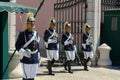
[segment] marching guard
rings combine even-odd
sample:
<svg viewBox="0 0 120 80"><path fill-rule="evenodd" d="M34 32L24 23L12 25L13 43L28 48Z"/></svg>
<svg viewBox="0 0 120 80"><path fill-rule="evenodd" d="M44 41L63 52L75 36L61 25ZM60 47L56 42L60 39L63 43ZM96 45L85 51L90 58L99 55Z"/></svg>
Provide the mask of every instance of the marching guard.
<svg viewBox="0 0 120 80"><path fill-rule="evenodd" d="M65 22L64 27L64 33L62 35L62 40L61 41L64 46L64 49L66 54L67 60L63 65L66 71L67 69L69 73L73 73L73 71L71 69L71 62L75 59L75 55L74 44L73 37L71 33L71 24L67 22Z"/></svg>
<svg viewBox="0 0 120 80"><path fill-rule="evenodd" d="M34 79L36 76L36 74L38 67L39 62L40 54L39 46L40 38L37 32L37 31L34 30L35 26L35 19L33 13L29 13L27 14L26 29L22 32L20 32L20 33L17 40L15 45L18 52L23 56L21 60L20 60L22 65L23 73L23 80L34 80Z"/></svg>
<svg viewBox="0 0 120 80"><path fill-rule="evenodd" d="M87 65L87 64L92 57L93 59L93 40L90 34L90 30L91 28L89 27L91 26L86 23L85 26L85 32L83 34L82 40L83 38L82 42L83 40L82 47L84 55L84 61L83 66L84 64L84 69L85 71L89 71Z"/></svg>
<svg viewBox="0 0 120 80"><path fill-rule="evenodd" d="M52 67L55 61L59 59L59 53L58 52L59 48L58 39L58 35L55 29L56 25L55 27L56 23L56 20L53 18L52 17L49 24L49 28L46 30L45 31L44 35L44 39L46 47L47 56L48 60L47 68L48 70L48 74L50 75L54 75L54 73L52 71Z"/></svg>

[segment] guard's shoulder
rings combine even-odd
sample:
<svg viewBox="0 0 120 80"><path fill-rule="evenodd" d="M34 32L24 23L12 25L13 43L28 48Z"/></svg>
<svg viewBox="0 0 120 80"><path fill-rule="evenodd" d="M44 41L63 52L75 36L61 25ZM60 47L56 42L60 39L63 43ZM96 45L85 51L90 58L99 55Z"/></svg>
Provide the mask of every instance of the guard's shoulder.
<svg viewBox="0 0 120 80"><path fill-rule="evenodd" d="M40 37L38 32L36 30L36 34L39 38Z"/></svg>
<svg viewBox="0 0 120 80"><path fill-rule="evenodd" d="M20 40L24 38L24 32L23 31L18 33L18 38L17 36L18 40Z"/></svg>
<svg viewBox="0 0 120 80"><path fill-rule="evenodd" d="M83 33L84 36L86 33Z"/></svg>
<svg viewBox="0 0 120 80"><path fill-rule="evenodd" d="M19 35L22 35L20 36L24 35L25 31L21 31L20 33L19 31Z"/></svg>
<svg viewBox="0 0 120 80"><path fill-rule="evenodd" d="M83 33L83 36L86 36L86 33Z"/></svg>
<svg viewBox="0 0 120 80"><path fill-rule="evenodd" d="M49 32L49 30L47 28L45 31L45 34L48 34Z"/></svg>
<svg viewBox="0 0 120 80"><path fill-rule="evenodd" d="M66 34L64 33L63 32L62 37L66 37Z"/></svg>
<svg viewBox="0 0 120 80"><path fill-rule="evenodd" d="M48 32L48 29L46 29L45 32Z"/></svg>
<svg viewBox="0 0 120 80"><path fill-rule="evenodd" d="M62 35L66 35L67 34L63 32Z"/></svg>

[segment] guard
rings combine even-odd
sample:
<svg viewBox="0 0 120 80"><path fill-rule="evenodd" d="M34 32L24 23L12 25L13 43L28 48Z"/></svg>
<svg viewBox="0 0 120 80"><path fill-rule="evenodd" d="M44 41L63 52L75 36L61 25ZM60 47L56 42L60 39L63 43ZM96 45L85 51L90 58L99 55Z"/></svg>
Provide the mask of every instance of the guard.
<svg viewBox="0 0 120 80"><path fill-rule="evenodd" d="M87 63L88 63L91 58L93 58L93 40L90 34L90 30L91 28L89 27L91 26L86 23L85 26L85 32L83 34L82 41L83 39L82 47L84 55L84 61L83 66L84 64L84 70L87 71L88 71Z"/></svg>
<svg viewBox="0 0 120 80"><path fill-rule="evenodd" d="M58 52L59 48L58 39L58 35L55 29L56 21L54 18L51 18L49 25L49 27L46 31L45 29L44 38L44 39L46 47L47 56L48 60L48 63L47 68L49 73L47 74L51 75L55 75L54 74L52 71L52 67L56 59L57 61L59 58L59 53Z"/></svg>
<svg viewBox="0 0 120 80"><path fill-rule="evenodd" d="M36 78L36 74L38 67L38 66L40 55L40 51L39 46L40 38L38 34L34 29L35 29L35 19L33 13L28 13L27 18L26 25L26 29L22 32L20 32L20 33L17 40L16 45L15 44L17 51L24 57L19 61L21 61L23 72L23 80L34 80L35 76Z"/></svg>
<svg viewBox="0 0 120 80"><path fill-rule="evenodd" d="M65 53L66 53L67 61L63 64L66 71L67 69L68 71L69 73L73 73L73 71L71 69L71 63L75 58L75 53L74 46L74 42L73 37L71 33L71 24L67 22L65 22L64 27L64 33L62 35L62 40L61 41L64 47ZM69 68L67 68L67 67L68 67Z"/></svg>

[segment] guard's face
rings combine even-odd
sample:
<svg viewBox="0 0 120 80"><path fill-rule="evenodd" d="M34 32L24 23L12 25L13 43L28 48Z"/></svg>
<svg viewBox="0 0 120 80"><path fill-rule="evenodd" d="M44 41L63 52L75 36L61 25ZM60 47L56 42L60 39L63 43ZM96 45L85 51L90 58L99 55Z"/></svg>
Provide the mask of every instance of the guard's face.
<svg viewBox="0 0 120 80"><path fill-rule="evenodd" d="M51 23L50 26L51 29L55 29L55 24Z"/></svg>
<svg viewBox="0 0 120 80"><path fill-rule="evenodd" d="M66 32L69 32L67 33L71 32L71 28L68 26L65 27Z"/></svg>
<svg viewBox="0 0 120 80"><path fill-rule="evenodd" d="M27 22L27 29L31 31L35 28L35 23L33 22Z"/></svg>
<svg viewBox="0 0 120 80"><path fill-rule="evenodd" d="M88 33L91 31L89 30L91 29L87 28L84 30Z"/></svg>

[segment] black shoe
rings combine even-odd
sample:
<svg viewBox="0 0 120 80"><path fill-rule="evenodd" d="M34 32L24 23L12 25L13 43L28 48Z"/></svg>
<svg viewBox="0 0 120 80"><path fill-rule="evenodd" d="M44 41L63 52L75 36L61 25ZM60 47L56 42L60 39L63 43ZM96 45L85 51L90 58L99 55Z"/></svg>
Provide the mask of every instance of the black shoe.
<svg viewBox="0 0 120 80"><path fill-rule="evenodd" d="M90 71L86 68L84 68L85 71Z"/></svg>
<svg viewBox="0 0 120 80"><path fill-rule="evenodd" d="M66 66L63 67L65 68L63 69L68 70Z"/></svg>
<svg viewBox="0 0 120 80"><path fill-rule="evenodd" d="M67 71L70 73L73 73L73 71L71 70Z"/></svg>
<svg viewBox="0 0 120 80"><path fill-rule="evenodd" d="M52 72L49 72L48 75L54 75L52 76L56 75Z"/></svg>

